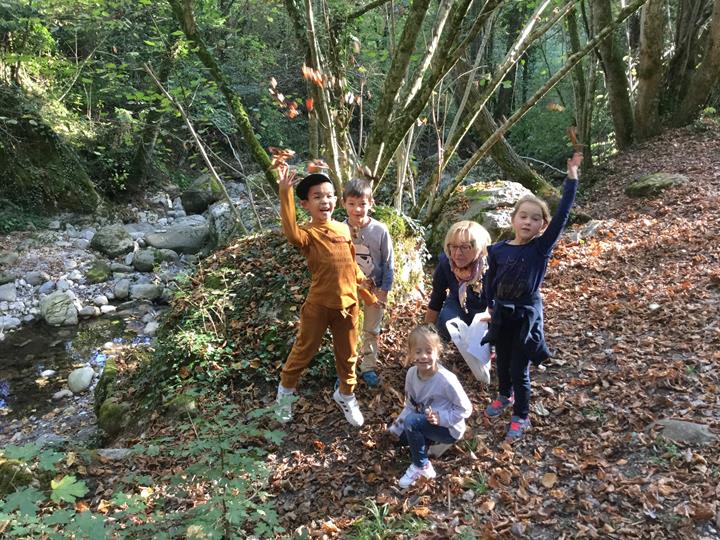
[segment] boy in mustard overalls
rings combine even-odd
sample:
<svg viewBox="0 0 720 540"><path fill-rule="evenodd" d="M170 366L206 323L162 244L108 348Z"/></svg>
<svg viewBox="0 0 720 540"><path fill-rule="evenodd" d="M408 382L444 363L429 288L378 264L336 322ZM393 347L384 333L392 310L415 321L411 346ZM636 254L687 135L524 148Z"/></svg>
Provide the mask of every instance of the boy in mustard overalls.
<svg viewBox="0 0 720 540"><path fill-rule="evenodd" d="M354 395L358 315L359 311L358 284L364 283L365 277L356 264L354 247L348 226L332 219L337 200L333 183L328 176L322 173L309 174L299 182L296 189L301 205L312 217L309 223L298 226L293 198L293 182L295 175L284 163L279 169L279 191L281 218L284 233L290 243L300 248L306 257L311 277L310 290L300 312L300 329L290 353L282 369L277 396L278 408L277 417L283 423L292 419L291 400L287 398L294 394L299 378L317 352L326 330L331 329L336 368L340 384L333 396L348 422L355 427L363 426L364 419Z"/></svg>

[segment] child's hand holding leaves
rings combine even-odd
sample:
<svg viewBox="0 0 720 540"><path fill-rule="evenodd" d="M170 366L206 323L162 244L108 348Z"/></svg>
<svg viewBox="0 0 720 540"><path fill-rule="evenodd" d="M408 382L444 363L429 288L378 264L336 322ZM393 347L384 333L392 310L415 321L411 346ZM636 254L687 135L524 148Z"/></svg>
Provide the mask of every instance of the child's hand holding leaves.
<svg viewBox="0 0 720 540"><path fill-rule="evenodd" d="M575 152L570 159L567 160L567 174L568 178L577 180L579 177L578 172L583 160L583 154L579 152Z"/></svg>

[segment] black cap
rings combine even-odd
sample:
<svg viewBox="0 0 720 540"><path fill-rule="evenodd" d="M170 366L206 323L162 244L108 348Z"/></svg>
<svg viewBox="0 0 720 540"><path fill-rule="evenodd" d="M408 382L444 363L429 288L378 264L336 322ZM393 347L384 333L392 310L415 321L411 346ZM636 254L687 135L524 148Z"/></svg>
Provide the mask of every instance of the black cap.
<svg viewBox="0 0 720 540"><path fill-rule="evenodd" d="M310 188L316 185L328 182L332 184L332 181L329 176L323 173L313 173L304 177L296 186L296 193L301 200L307 200Z"/></svg>

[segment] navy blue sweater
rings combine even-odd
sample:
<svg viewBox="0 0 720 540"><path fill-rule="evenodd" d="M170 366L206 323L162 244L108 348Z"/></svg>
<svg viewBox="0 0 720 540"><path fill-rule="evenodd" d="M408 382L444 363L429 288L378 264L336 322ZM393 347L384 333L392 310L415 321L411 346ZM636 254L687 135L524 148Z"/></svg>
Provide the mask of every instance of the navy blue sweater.
<svg viewBox="0 0 720 540"><path fill-rule="evenodd" d="M506 241L500 241L490 246L488 252L488 269L484 277L484 286L486 302L492 309L495 300L509 301L532 298L538 292L545 275L552 250L566 224L577 191L577 181L566 178L563 185L563 194L555 214L545 232L524 245L514 245Z"/></svg>
<svg viewBox="0 0 720 540"><path fill-rule="evenodd" d="M451 269L450 262L446 254L442 253L439 257L438 264L433 274L432 289L431 297L428 305L429 309L439 312L442 308L448 293L459 301L459 284L457 278ZM486 307L485 300L485 296L482 292L482 285L479 281L476 285L467 288L466 306L468 313L479 313L484 311Z"/></svg>

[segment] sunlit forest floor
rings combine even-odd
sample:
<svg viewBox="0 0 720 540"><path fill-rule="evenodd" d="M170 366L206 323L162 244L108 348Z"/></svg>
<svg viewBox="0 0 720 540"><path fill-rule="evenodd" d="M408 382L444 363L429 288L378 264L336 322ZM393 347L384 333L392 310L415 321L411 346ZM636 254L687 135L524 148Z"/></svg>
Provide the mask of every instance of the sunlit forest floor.
<svg viewBox="0 0 720 540"><path fill-rule="evenodd" d="M439 477L402 492L396 484L409 462L409 453L383 437L384 426L402 406L404 342L409 329L423 319L424 303L394 306L381 339L382 387L374 391L361 384L356 392L367 423L359 430L350 427L332 402L332 387L305 386L295 407L295 417L281 446L270 448L271 489L282 524L289 533L304 531L313 537L399 538L488 538L514 536L521 538L717 538L720 527L720 444L692 445L665 439L654 420L673 418L706 425L715 433L720 427L719 364L720 358L720 213L720 129L711 124L671 132L616 157L593 174L594 184L584 190L577 207L600 221L593 236L576 239L586 225L574 225L557 246L544 287L547 338L554 355L542 371L533 368L532 429L514 447L503 443L509 417L489 424L481 413L497 389L480 386L458 354L448 350L442 361L460 377L475 409L464 440L434 462ZM631 199L623 193L627 183L644 175L661 171L686 175L689 181L654 198ZM154 432L164 432L168 426L155 425Z"/></svg>

